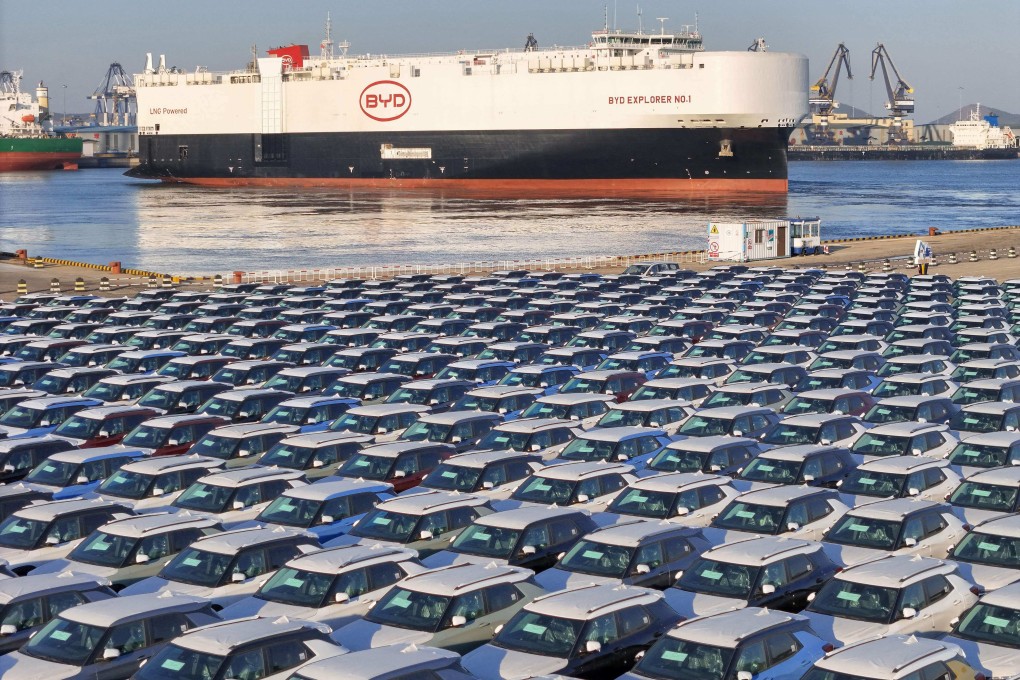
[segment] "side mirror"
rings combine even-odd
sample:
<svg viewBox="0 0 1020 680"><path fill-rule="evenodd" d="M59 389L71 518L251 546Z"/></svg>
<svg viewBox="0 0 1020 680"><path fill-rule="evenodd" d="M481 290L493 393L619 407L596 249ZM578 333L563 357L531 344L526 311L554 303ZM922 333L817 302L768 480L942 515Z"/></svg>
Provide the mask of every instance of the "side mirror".
<svg viewBox="0 0 1020 680"><path fill-rule="evenodd" d="M0 636L9 636L14 634L18 632L17 626L12 624L5 624L0 627Z"/></svg>
<svg viewBox="0 0 1020 680"><path fill-rule="evenodd" d="M902 618L907 619L916 617L917 613L916 609L908 607L902 610Z"/></svg>
<svg viewBox="0 0 1020 680"><path fill-rule="evenodd" d="M767 595L775 593L776 589L775 585L771 584L763 584L761 590L763 594Z"/></svg>
<svg viewBox="0 0 1020 680"><path fill-rule="evenodd" d="M161 496L165 494L165 490L162 488L158 487L154 487L151 494L153 497L157 497Z"/></svg>
<svg viewBox="0 0 1020 680"><path fill-rule="evenodd" d="M374 430L374 434L384 434L388 431L383 427L378 427Z"/></svg>
<svg viewBox="0 0 1020 680"><path fill-rule="evenodd" d="M800 527L799 523L794 522L790 522L789 524L788 522L788 530L791 531L797 531Z"/></svg>
<svg viewBox="0 0 1020 680"><path fill-rule="evenodd" d="M336 519L331 515L321 515L319 522L321 524L332 524Z"/></svg>
<svg viewBox="0 0 1020 680"><path fill-rule="evenodd" d="M334 596L334 602L340 604L345 603L350 601L350 597L347 593L343 592L337 592Z"/></svg>
<svg viewBox="0 0 1020 680"><path fill-rule="evenodd" d="M830 445L832 444L832 440L827 438L822 438L819 442L823 445Z"/></svg>
<svg viewBox="0 0 1020 680"><path fill-rule="evenodd" d="M812 592L813 593L809 593L807 597L807 601L810 602L814 600L816 596L816 593Z"/></svg>
<svg viewBox="0 0 1020 680"><path fill-rule="evenodd" d="M612 395L615 394L613 390L614 389L609 388L605 390L604 393L608 395Z"/></svg>
<svg viewBox="0 0 1020 680"><path fill-rule="evenodd" d="M86 484L90 482L89 478L84 475L80 475L75 479L76 484Z"/></svg>
<svg viewBox="0 0 1020 680"><path fill-rule="evenodd" d="M325 466L325 462L319 459L317 459L312 461L312 467L318 469L316 468L321 468Z"/></svg>
<svg viewBox="0 0 1020 680"><path fill-rule="evenodd" d="M635 570L636 574L646 574L650 573L651 569L649 565L644 563L636 565Z"/></svg>
<svg viewBox="0 0 1020 680"><path fill-rule="evenodd" d="M540 451L541 449L540 445L536 444L533 444L529 446L529 451L534 452Z"/></svg>
<svg viewBox="0 0 1020 680"><path fill-rule="evenodd" d="M451 437L450 442L454 444L457 444L462 442L462 438L459 436L455 436Z"/></svg>
<svg viewBox="0 0 1020 680"><path fill-rule="evenodd" d="M420 531L419 538L421 540L431 540L434 536L433 532L426 530Z"/></svg>
<svg viewBox="0 0 1020 680"><path fill-rule="evenodd" d="M733 435L734 436L738 437L742 437L744 433L740 430L734 430Z"/></svg>
<svg viewBox="0 0 1020 680"><path fill-rule="evenodd" d="M722 468L722 466L714 464L709 466L710 471L715 472L719 472Z"/></svg>
<svg viewBox="0 0 1020 680"><path fill-rule="evenodd" d="M46 537L45 544L51 546L60 544L60 540L57 536L51 535Z"/></svg>
<svg viewBox="0 0 1020 680"><path fill-rule="evenodd" d="M439 404L440 403L438 399L432 398L434 399L430 399L428 403L430 406L434 406Z"/></svg>
<svg viewBox="0 0 1020 680"><path fill-rule="evenodd" d="M247 576L242 572L233 572L231 575L231 583L242 583L247 580Z"/></svg>
<svg viewBox="0 0 1020 680"><path fill-rule="evenodd" d="M914 538L906 538L904 541L904 545L907 547L913 547L917 545L917 540Z"/></svg>
<svg viewBox="0 0 1020 680"><path fill-rule="evenodd" d="M681 506L676 509L676 515L681 517L690 514L690 509L686 507Z"/></svg>
<svg viewBox="0 0 1020 680"><path fill-rule="evenodd" d="M595 640L588 640L585 645L585 651L588 653L597 653L601 651L602 647L601 643Z"/></svg>
<svg viewBox="0 0 1020 680"><path fill-rule="evenodd" d="M116 648L106 648L104 650L102 658L107 661L116 659L121 656L121 651Z"/></svg>
<svg viewBox="0 0 1020 680"><path fill-rule="evenodd" d="M238 456L241 457L248 457L252 455L252 451L248 449L243 449L243 448L238 450Z"/></svg>
<svg viewBox="0 0 1020 680"><path fill-rule="evenodd" d="M246 505L243 501L234 501L232 504L232 509L235 510L241 510L245 509Z"/></svg>
<svg viewBox="0 0 1020 680"><path fill-rule="evenodd" d="M919 489L912 487L910 488L909 488L908 492L910 496L915 496L919 495Z"/></svg>
<svg viewBox="0 0 1020 680"><path fill-rule="evenodd" d="M531 545L524 545L521 550L522 554L527 555L532 555L536 554L537 550L535 546Z"/></svg>
<svg viewBox="0 0 1020 680"><path fill-rule="evenodd" d="M911 454L915 456L919 456L923 453L921 449L917 448L912 448L911 450Z"/></svg>
<svg viewBox="0 0 1020 680"><path fill-rule="evenodd" d="M466 617L458 615L451 617L451 626L456 628L458 627L462 627L466 625L467 621Z"/></svg>
<svg viewBox="0 0 1020 680"><path fill-rule="evenodd" d="M578 502L581 503L587 503L590 499L588 495L584 494L580 494L577 498Z"/></svg>
<svg viewBox="0 0 1020 680"><path fill-rule="evenodd" d="M737 673L737 680L752 680L753 676L752 672L746 671L741 671Z"/></svg>
<svg viewBox="0 0 1020 680"><path fill-rule="evenodd" d="M623 453L619 454L618 453L617 460L622 462L625 461L629 460L629 456L626 454L621 454Z"/></svg>
<svg viewBox="0 0 1020 680"><path fill-rule="evenodd" d="M494 483L490 481L486 481L482 483L482 488L486 490L489 490L494 488Z"/></svg>
<svg viewBox="0 0 1020 680"><path fill-rule="evenodd" d="M144 564L149 562L151 558L147 554L143 553L138 553L135 557L135 564Z"/></svg>
<svg viewBox="0 0 1020 680"><path fill-rule="evenodd" d="M8 473L15 472L15 466L9 463L3 466L3 472Z"/></svg>
<svg viewBox="0 0 1020 680"><path fill-rule="evenodd" d="M807 474L803 476L803 481L808 483L811 482L815 480L815 476Z"/></svg>
<svg viewBox="0 0 1020 680"><path fill-rule="evenodd" d="M682 577L684 573L684 571L682 570L678 570L680 571L677 571L674 577L675 581L679 581Z"/></svg>
<svg viewBox="0 0 1020 680"><path fill-rule="evenodd" d="M393 476L398 479L406 477L407 475L406 471L402 470L399 470L395 471Z"/></svg>

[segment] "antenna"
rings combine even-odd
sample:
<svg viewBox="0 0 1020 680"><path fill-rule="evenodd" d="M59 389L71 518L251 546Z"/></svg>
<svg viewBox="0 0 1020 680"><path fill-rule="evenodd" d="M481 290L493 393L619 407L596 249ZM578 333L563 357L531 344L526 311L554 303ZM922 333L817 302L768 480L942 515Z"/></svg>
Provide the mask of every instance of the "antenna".
<svg viewBox="0 0 1020 680"><path fill-rule="evenodd" d="M662 17L657 17L657 21L661 22L660 23L660 35L665 35L664 30L664 25L667 20L668 22L668 18Z"/></svg>
<svg viewBox="0 0 1020 680"><path fill-rule="evenodd" d="M614 0L614 13L613 30L616 31L618 27L617 20L617 15L618 5L617 0Z"/></svg>
<svg viewBox="0 0 1020 680"><path fill-rule="evenodd" d="M608 13L608 4L604 4L604 28L607 34L609 30Z"/></svg>
<svg viewBox="0 0 1020 680"><path fill-rule="evenodd" d="M699 16L697 12L695 14L695 25L694 30L695 34L699 34Z"/></svg>
<svg viewBox="0 0 1020 680"><path fill-rule="evenodd" d="M325 27L325 39L320 43L321 53L321 59L326 60L332 60L334 56L333 53L333 44L331 34L331 15L329 11L327 11L327 17Z"/></svg>
<svg viewBox="0 0 1020 680"><path fill-rule="evenodd" d="M639 5L637 5L638 29L638 34L643 34L643 30L642 11Z"/></svg>

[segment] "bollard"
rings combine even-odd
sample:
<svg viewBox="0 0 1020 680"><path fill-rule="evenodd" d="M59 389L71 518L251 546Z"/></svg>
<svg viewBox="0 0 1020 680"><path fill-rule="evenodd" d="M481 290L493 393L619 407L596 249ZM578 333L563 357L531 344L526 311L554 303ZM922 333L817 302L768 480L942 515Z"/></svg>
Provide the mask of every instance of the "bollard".
<svg viewBox="0 0 1020 680"><path fill-rule="evenodd" d="M25 279L20 279L17 284L17 295L24 295L28 293L28 288L27 283Z"/></svg>
<svg viewBox="0 0 1020 680"><path fill-rule="evenodd" d="M109 291L111 290L109 278L104 276L100 278L99 285L99 291Z"/></svg>
<svg viewBox="0 0 1020 680"><path fill-rule="evenodd" d="M147 286L150 288L156 288L157 286L157 280L155 276L154 275L150 275L148 279Z"/></svg>
<svg viewBox="0 0 1020 680"><path fill-rule="evenodd" d="M850 272L853 268L853 264L854 263L850 262L845 265L845 269Z"/></svg>
<svg viewBox="0 0 1020 680"><path fill-rule="evenodd" d="M120 261L109 262L110 271L111 269L111 274L118 275L122 274L122 266Z"/></svg>
<svg viewBox="0 0 1020 680"><path fill-rule="evenodd" d="M865 272L866 269L864 261L860 262L859 261L857 268L858 272Z"/></svg>
<svg viewBox="0 0 1020 680"><path fill-rule="evenodd" d="M989 260L996 260L998 259L997 250L993 248L994 249L990 249L989 254Z"/></svg>
<svg viewBox="0 0 1020 680"><path fill-rule="evenodd" d="M85 292L85 282L83 278L79 276L75 279L74 288L74 292Z"/></svg>
<svg viewBox="0 0 1020 680"><path fill-rule="evenodd" d="M242 283L243 281L244 272L240 271L233 271L233 283L238 284Z"/></svg>
<svg viewBox="0 0 1020 680"><path fill-rule="evenodd" d="M977 252L975 250L971 250L968 257L969 262L977 262L978 260Z"/></svg>
<svg viewBox="0 0 1020 680"><path fill-rule="evenodd" d="M223 276L218 274L213 277L213 282L214 286L219 287L223 285Z"/></svg>
<svg viewBox="0 0 1020 680"><path fill-rule="evenodd" d="M882 271L884 272L888 272L892 269L890 261L886 258L883 262L882 267Z"/></svg>
<svg viewBox="0 0 1020 680"><path fill-rule="evenodd" d="M22 264L27 264L28 256L27 250L23 249L18 249L15 253L17 259L21 261Z"/></svg>
<svg viewBox="0 0 1020 680"><path fill-rule="evenodd" d="M50 285L50 292L59 294L61 291L60 283L58 278L52 278Z"/></svg>
<svg viewBox="0 0 1020 680"><path fill-rule="evenodd" d="M162 280L162 288L171 288L173 285L173 281L171 275L163 275Z"/></svg>
<svg viewBox="0 0 1020 680"><path fill-rule="evenodd" d="M958 262L955 252L953 252L948 254L948 258L949 264L957 264Z"/></svg>
<svg viewBox="0 0 1020 680"><path fill-rule="evenodd" d="M42 258L41 257L37 257L36 259L35 257L34 265L33 265L35 269L40 269L44 268L44 263Z"/></svg>

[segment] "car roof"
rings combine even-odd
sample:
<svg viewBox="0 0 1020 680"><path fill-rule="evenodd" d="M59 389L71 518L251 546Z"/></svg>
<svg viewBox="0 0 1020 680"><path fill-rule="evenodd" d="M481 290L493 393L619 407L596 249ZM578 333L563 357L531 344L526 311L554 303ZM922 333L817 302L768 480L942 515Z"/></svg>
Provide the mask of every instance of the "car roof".
<svg viewBox="0 0 1020 680"><path fill-rule="evenodd" d="M859 470L881 473L897 474L910 472L933 466L938 467L948 467L948 461L927 456L900 455L872 459L867 461L858 467Z"/></svg>
<svg viewBox="0 0 1020 680"><path fill-rule="evenodd" d="M580 434L577 438L582 439L609 442L620 442L624 440L645 435L653 435L666 436L663 430L656 428L636 426L621 426L623 427L602 428L598 428L586 431Z"/></svg>
<svg viewBox="0 0 1020 680"><path fill-rule="evenodd" d="M790 416L782 420L779 424L784 425L818 427L830 422L842 420L852 420L856 422L857 418L845 414L829 413L809 413L807 414Z"/></svg>
<svg viewBox="0 0 1020 680"><path fill-rule="evenodd" d="M966 478L966 481L977 483L1014 487L1020 485L1020 467L1016 466L1006 466L993 469L983 470L973 473Z"/></svg>
<svg viewBox="0 0 1020 680"><path fill-rule="evenodd" d="M856 394L866 394L860 390L849 388L824 388L826 389L807 390L799 392L795 397L805 398L809 398L827 400L832 400L845 395Z"/></svg>
<svg viewBox="0 0 1020 680"><path fill-rule="evenodd" d="M636 605L649 605L664 598L661 592L645 588L614 584L593 584L556 592L536 598L524 608L529 611L576 620L584 620Z"/></svg>
<svg viewBox="0 0 1020 680"><path fill-rule="evenodd" d="M460 656L456 652L434 647L425 647L412 644L404 647L396 645L363 650L315 661L300 668L300 675L309 680L331 680L341 677L351 680L376 680L394 675L404 676L408 670L423 671L443 669L459 660Z"/></svg>
<svg viewBox="0 0 1020 680"><path fill-rule="evenodd" d="M550 507L524 506L523 507L507 510L484 516L476 520L476 524L488 526L512 529L523 529L533 523L546 519L569 516L590 516L590 513L575 507L564 507L554 506Z"/></svg>
<svg viewBox="0 0 1020 680"><path fill-rule="evenodd" d="M398 584L408 589L443 596L454 596L499 583L513 583L523 581L533 576L533 571L519 567L501 566L491 562L485 565L464 563L426 571L405 578Z"/></svg>
<svg viewBox="0 0 1020 680"><path fill-rule="evenodd" d="M805 445L797 445L777 447L761 453L759 457L768 458L776 460L802 461L807 457L829 451L841 452L846 450L842 448L828 445L807 444Z"/></svg>
<svg viewBox="0 0 1020 680"><path fill-rule="evenodd" d="M656 539L668 534L688 537L698 535L701 531L697 528L689 527L673 522L650 519L632 519L601 528L588 533L584 538L589 540L607 544L629 547L638 547L643 541Z"/></svg>
<svg viewBox="0 0 1020 680"><path fill-rule="evenodd" d="M206 436L213 435L228 438L241 438L255 434L281 432L288 433L293 432L297 432L298 428L296 426L282 423L269 423L255 422L253 423L228 424L215 428L209 431Z"/></svg>
<svg viewBox="0 0 1020 680"><path fill-rule="evenodd" d="M806 624L807 618L801 615L754 607L729 611L714 615L695 618L681 622L668 632L669 637L689 640L693 642L726 648L735 648L745 639L770 629L791 624Z"/></svg>
<svg viewBox="0 0 1020 680"><path fill-rule="evenodd" d="M397 497L377 503L375 507L376 510L406 514L421 514L447 508L484 505L489 499L473 495L435 490L431 490L426 492Z"/></svg>
<svg viewBox="0 0 1020 680"><path fill-rule="evenodd" d="M339 381L350 384L357 384L361 385L368 384L374 381L392 379L396 379L407 382L411 382L408 376L396 373L371 372L365 373L357 373L346 375L338 379Z"/></svg>
<svg viewBox="0 0 1020 680"><path fill-rule="evenodd" d="M938 661L948 662L959 656L961 650L957 646L941 640L913 635L887 635L877 638L871 638L844 646L828 653L814 664L816 668L851 674L856 677L881 679L905 677L931 663Z"/></svg>
<svg viewBox="0 0 1020 680"><path fill-rule="evenodd" d="M537 401L544 403L558 405L573 405L598 401L607 402L612 402L616 400L612 395L585 393L556 393L540 397Z"/></svg>
<svg viewBox="0 0 1020 680"><path fill-rule="evenodd" d="M192 388L200 388L206 386L219 386L225 389L232 389L234 386L228 383L206 380L177 380L175 381L166 383L157 386L156 389L175 392L183 392ZM175 416L167 416L168 418Z"/></svg>
<svg viewBox="0 0 1020 680"><path fill-rule="evenodd" d="M836 576L836 578L874 586L900 588L919 577L936 573L949 574L956 570L956 564L947 561L919 556L887 554L874 560L854 565L846 568Z"/></svg>
<svg viewBox="0 0 1020 680"><path fill-rule="evenodd" d="M576 421L553 418L529 418L525 419L519 419L503 423L493 429L503 432L524 433L528 433L552 427L576 427Z"/></svg>
<svg viewBox="0 0 1020 680"><path fill-rule="evenodd" d="M107 628L121 622L144 618L154 618L162 614L184 611L194 611L209 606L205 598L196 597L165 592L160 594L148 594L123 596L71 607L60 613L59 617L88 625Z"/></svg>
<svg viewBox="0 0 1020 680"><path fill-rule="evenodd" d="M29 595L42 595L48 592L57 592L67 590L73 590L78 592L100 586L110 586L111 582L104 577L84 572L75 572L68 570L55 575L51 574L27 575L16 578L8 578L0 579L0 604L5 604L15 599Z"/></svg>
<svg viewBox="0 0 1020 680"><path fill-rule="evenodd" d="M358 478L332 478L328 477L313 484L301 485L285 491L282 495L286 497L292 498L323 501L329 499L356 493L392 493L392 484L365 480Z"/></svg>
<svg viewBox="0 0 1020 680"><path fill-rule="evenodd" d="M734 406L729 406L700 409L696 415L701 417L732 419L742 416L752 414L767 413L773 415L776 413L771 409L766 407L751 407L743 405L738 405Z"/></svg>
<svg viewBox="0 0 1020 680"><path fill-rule="evenodd" d="M898 422L881 424L867 430L866 434L877 435L906 437L934 428L941 430L948 429L936 423L923 423L915 421L900 421Z"/></svg>
<svg viewBox="0 0 1020 680"><path fill-rule="evenodd" d="M75 512L89 509L108 508L127 512L126 508L117 503L100 499L77 499L55 500L32 504L20 509L14 514L25 519L44 521L49 521L56 517Z"/></svg>
<svg viewBox="0 0 1020 680"><path fill-rule="evenodd" d="M694 488L705 485L724 486L729 485L731 479L727 476L697 472L671 472L641 478L629 485L628 489L636 489L672 493L688 488Z"/></svg>
<svg viewBox="0 0 1020 680"><path fill-rule="evenodd" d="M430 423L440 425L454 425L462 422L476 420L489 420L502 423L502 418L501 414L484 411L447 411L440 413L430 413L422 416L418 421L424 423Z"/></svg>
<svg viewBox="0 0 1020 680"><path fill-rule="evenodd" d="M1020 409L1020 404L1012 402L994 401L988 401L986 402L979 402L967 405L962 410L966 412L971 412L995 414L1001 414L1013 409Z"/></svg>
<svg viewBox="0 0 1020 680"><path fill-rule="evenodd" d="M922 499L918 497L879 500L861 505L849 511L848 515L886 520L900 520L910 514L927 509L945 507L933 501Z"/></svg>
<svg viewBox="0 0 1020 680"><path fill-rule="evenodd" d="M407 403L380 403L352 407L348 412L356 415L373 416L378 417L387 415L411 412L422 413L430 413L430 407Z"/></svg>
<svg viewBox="0 0 1020 680"><path fill-rule="evenodd" d="M316 540L311 534L283 527L269 527L256 526L248 528L236 529L200 538L195 541L191 547L214 553L233 555L243 548L264 543L291 538L301 538L311 541Z"/></svg>
<svg viewBox="0 0 1020 680"><path fill-rule="evenodd" d="M374 440L374 436L347 431L334 431L327 430L318 432L302 433L295 433L284 438L279 443L302 447L317 447L340 443L355 443L368 444Z"/></svg>
<svg viewBox="0 0 1020 680"><path fill-rule="evenodd" d="M421 449L443 449L451 453L455 452L455 448L448 444L430 442L426 440L424 441L396 441L373 445L362 449L361 454L382 457L395 458L404 453Z"/></svg>
<svg viewBox="0 0 1020 680"><path fill-rule="evenodd" d="M443 462L447 465L454 465L471 468L481 468L491 463L517 459L540 460L536 454L509 450L491 450L489 451L470 451L452 456Z"/></svg>
<svg viewBox="0 0 1020 680"><path fill-rule="evenodd" d="M1003 447L1007 447L1015 443L1020 442L1020 431L997 431L993 432L983 433L967 437L966 442L968 444Z"/></svg>
<svg viewBox="0 0 1020 680"><path fill-rule="evenodd" d="M750 538L735 540L715 547L705 552L704 557L724 562L756 566L770 563L775 560L795 554L805 554L815 552L822 548L818 542L782 536L756 536Z"/></svg>
<svg viewBox="0 0 1020 680"><path fill-rule="evenodd" d="M197 480L201 483L224 487L236 487L248 483L252 483L269 479L304 480L304 472L274 467L246 467L234 469L213 471Z"/></svg>
<svg viewBox="0 0 1020 680"><path fill-rule="evenodd" d="M331 632L329 628L323 624L282 616L278 618L246 618L214 623L188 631L174 639L174 645L212 655L225 656L231 653L235 648L260 639L271 638L312 628L323 633Z"/></svg>
<svg viewBox="0 0 1020 680"><path fill-rule="evenodd" d="M89 461L126 456L132 456L141 457L141 450L119 445L112 446L98 447L82 449L72 449L52 454L47 458L55 461L78 464Z"/></svg>
<svg viewBox="0 0 1020 680"><path fill-rule="evenodd" d="M827 489L816 487L784 485L749 491L742 494L733 500L735 501L785 507L790 502L797 499L813 495L826 495Z"/></svg>
<svg viewBox="0 0 1020 680"><path fill-rule="evenodd" d="M466 394L473 397L492 398L504 398L502 397L530 394L538 396L542 393L541 389L528 387L520 385L516 386L504 385L493 385L495 386L482 387L471 390Z"/></svg>
<svg viewBox="0 0 1020 680"><path fill-rule="evenodd" d="M701 452L710 452L720 448L741 445L758 445L757 441L751 438L737 437L726 435L714 435L706 437L687 437L682 439L678 439L668 444L666 448L677 450L681 450Z"/></svg>
<svg viewBox="0 0 1020 680"><path fill-rule="evenodd" d="M122 467L121 471L152 475L174 470L201 467L212 469L220 467L225 463L221 460L209 457L204 457L197 454L189 454L189 455L146 457L131 462Z"/></svg>
<svg viewBox="0 0 1020 680"><path fill-rule="evenodd" d="M683 400L673 399L645 399L635 401L633 400L611 405L612 410L644 412L649 412L664 408L675 407L688 407L692 406L691 402Z"/></svg>
<svg viewBox="0 0 1020 680"><path fill-rule="evenodd" d="M188 512L174 513L155 513L129 517L111 521L101 527L104 532L109 534L130 537L140 537L151 532L158 533L162 530L187 527L200 528L212 528L218 526L218 519L197 515L193 515Z"/></svg>
<svg viewBox="0 0 1020 680"><path fill-rule="evenodd" d="M629 465L599 461L592 462L582 461L573 461L548 465L540 469L535 474L544 478L571 480L611 473L630 474L634 472L634 468Z"/></svg>

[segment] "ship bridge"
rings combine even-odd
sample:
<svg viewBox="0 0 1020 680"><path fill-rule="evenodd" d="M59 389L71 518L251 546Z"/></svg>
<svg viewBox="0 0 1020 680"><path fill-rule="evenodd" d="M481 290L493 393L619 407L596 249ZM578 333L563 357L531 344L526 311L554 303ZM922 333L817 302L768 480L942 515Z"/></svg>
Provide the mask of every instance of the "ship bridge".
<svg viewBox="0 0 1020 680"><path fill-rule="evenodd" d="M679 33L668 34L663 31L658 34L635 33L605 29L593 32L592 48L613 57L633 56L648 50L655 50L665 52L695 52L704 50L702 35L691 27L685 25Z"/></svg>

